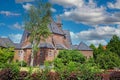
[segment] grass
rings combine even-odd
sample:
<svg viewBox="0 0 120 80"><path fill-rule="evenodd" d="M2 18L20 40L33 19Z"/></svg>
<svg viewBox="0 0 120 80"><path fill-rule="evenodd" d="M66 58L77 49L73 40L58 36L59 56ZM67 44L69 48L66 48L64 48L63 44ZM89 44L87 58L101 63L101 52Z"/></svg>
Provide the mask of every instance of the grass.
<svg viewBox="0 0 120 80"><path fill-rule="evenodd" d="M32 72L40 71L41 69L37 67L29 68L31 67L20 67L20 71L30 71L28 70L32 69Z"/></svg>

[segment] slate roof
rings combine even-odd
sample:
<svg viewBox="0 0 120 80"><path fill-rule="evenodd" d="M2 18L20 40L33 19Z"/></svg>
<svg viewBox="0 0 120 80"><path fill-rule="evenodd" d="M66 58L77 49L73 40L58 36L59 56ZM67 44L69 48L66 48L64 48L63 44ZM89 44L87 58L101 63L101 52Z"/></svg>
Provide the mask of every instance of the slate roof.
<svg viewBox="0 0 120 80"><path fill-rule="evenodd" d="M62 44L57 44L55 45L57 49L69 49L66 47Z"/></svg>
<svg viewBox="0 0 120 80"><path fill-rule="evenodd" d="M54 46L50 43L40 43L39 46L41 48L54 48Z"/></svg>
<svg viewBox="0 0 120 80"><path fill-rule="evenodd" d="M22 47L21 43L14 43L15 50L16 49L21 49Z"/></svg>
<svg viewBox="0 0 120 80"><path fill-rule="evenodd" d="M88 51L92 51L92 49L84 43L82 42L78 45L72 45L72 49L78 49L76 50L85 51L83 50Z"/></svg>
<svg viewBox="0 0 120 80"><path fill-rule="evenodd" d="M21 42L25 41L25 39L29 34L29 32L25 30L24 30L21 41L20 43L23 43Z"/></svg>
<svg viewBox="0 0 120 80"><path fill-rule="evenodd" d="M58 27L56 23L56 21L55 23L52 19L51 22L48 26L48 27L52 33L63 35L64 35L64 34L63 30Z"/></svg>
<svg viewBox="0 0 120 80"><path fill-rule="evenodd" d="M73 45L70 47L74 50L76 50L78 47L78 45Z"/></svg>
<svg viewBox="0 0 120 80"><path fill-rule="evenodd" d="M8 38L0 38L0 46L3 47L13 47L14 45L12 41Z"/></svg>
<svg viewBox="0 0 120 80"><path fill-rule="evenodd" d="M92 50L90 47L85 44L86 43L81 42L78 46L78 50Z"/></svg>
<svg viewBox="0 0 120 80"><path fill-rule="evenodd" d="M40 43L39 46L39 48L54 48L54 46L50 43ZM32 46L33 45L29 44L22 47L22 48L26 49L27 48L32 48Z"/></svg>
<svg viewBox="0 0 120 80"><path fill-rule="evenodd" d="M52 18L51 17L51 22L48 26L48 27L50 31L51 32L56 34L65 35L64 31L58 27L55 21L54 22ZM29 35L29 32L25 30L24 29L23 35L21 40L21 44L24 40L25 42L25 38Z"/></svg>
<svg viewBox="0 0 120 80"><path fill-rule="evenodd" d="M57 34L65 36L68 40L68 43L71 45L72 44L70 36L70 32L66 30L61 30L63 29L59 28L55 21L51 18L51 22L48 26L49 29L53 34ZM43 47L46 48L44 47L49 48L54 48L54 45L51 43L52 44L48 43L44 43L40 44L40 47ZM22 44L25 40L25 39L29 34L29 32L25 30L22 37L21 42ZM58 44L56 45L57 49L66 49L66 47L64 45ZM26 45L22 48L32 48L32 47L29 43L28 45ZM16 47L18 47L17 45Z"/></svg>
<svg viewBox="0 0 120 80"><path fill-rule="evenodd" d="M65 36L67 39L70 45L72 45L72 43L70 33L68 30L64 30Z"/></svg>

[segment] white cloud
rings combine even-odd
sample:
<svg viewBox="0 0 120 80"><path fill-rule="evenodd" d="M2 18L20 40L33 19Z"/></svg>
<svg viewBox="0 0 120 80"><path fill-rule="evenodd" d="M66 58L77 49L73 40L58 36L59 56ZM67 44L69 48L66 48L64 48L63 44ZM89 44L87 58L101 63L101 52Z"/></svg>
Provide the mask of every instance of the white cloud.
<svg viewBox="0 0 120 80"><path fill-rule="evenodd" d="M51 8L52 13L53 12L56 12L57 10L53 8Z"/></svg>
<svg viewBox="0 0 120 80"><path fill-rule="evenodd" d="M24 25L25 24L20 24L17 22L11 26L14 28L19 29L23 29Z"/></svg>
<svg viewBox="0 0 120 80"><path fill-rule="evenodd" d="M100 45L98 44L107 45L107 42L104 40L88 40L90 41L85 42L89 45L93 44L97 47Z"/></svg>
<svg viewBox="0 0 120 80"><path fill-rule="evenodd" d="M16 3L21 3L28 2L32 2L36 0L15 0Z"/></svg>
<svg viewBox="0 0 120 80"><path fill-rule="evenodd" d="M15 43L20 43L22 36L22 34L10 34L9 36L11 40Z"/></svg>
<svg viewBox="0 0 120 80"><path fill-rule="evenodd" d="M114 9L120 9L120 0L118 0L114 3L109 2L108 4L108 7Z"/></svg>
<svg viewBox="0 0 120 80"><path fill-rule="evenodd" d="M69 7L82 6L84 4L84 0L49 0L51 3L58 4L63 6L67 8L68 7Z"/></svg>
<svg viewBox="0 0 120 80"><path fill-rule="evenodd" d="M85 2L85 0L50 0L50 2L52 2L54 4L58 4L63 6L64 8L65 6L65 10L61 15L61 16L63 19L70 20L75 22L80 23L91 25L107 24L120 24L120 19L119 17L114 14L116 13L111 13L107 12L106 8L107 10L107 8L102 6L98 7L97 4L98 3L96 3L92 0L87 1L89 2ZM120 12L117 13L120 14Z"/></svg>
<svg viewBox="0 0 120 80"><path fill-rule="evenodd" d="M8 11L0 11L0 14L8 16L18 16L22 14L19 13L15 13Z"/></svg>
<svg viewBox="0 0 120 80"><path fill-rule="evenodd" d="M30 9L32 5L33 4L28 3L24 5L23 3L23 8L26 10L30 10Z"/></svg>
<svg viewBox="0 0 120 80"><path fill-rule="evenodd" d="M79 32L80 33L75 33L71 32L70 35L71 33L71 37L74 45L75 43L76 45L76 40L77 42L80 41L84 41L88 44L93 44L98 45L100 43L104 45L108 44L107 43L106 40L110 40L113 35L116 35L120 37L120 25L117 26L119 27L114 28L116 27L104 26L100 26L96 27L93 29L91 29Z"/></svg>

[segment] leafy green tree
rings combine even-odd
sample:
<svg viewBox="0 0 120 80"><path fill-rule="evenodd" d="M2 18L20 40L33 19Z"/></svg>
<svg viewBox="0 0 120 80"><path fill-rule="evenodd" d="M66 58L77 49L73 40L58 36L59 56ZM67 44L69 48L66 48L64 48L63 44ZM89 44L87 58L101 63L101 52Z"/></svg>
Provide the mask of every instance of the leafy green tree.
<svg viewBox="0 0 120 80"><path fill-rule="evenodd" d="M0 48L0 64L10 63L12 60L14 56L14 49L12 48Z"/></svg>
<svg viewBox="0 0 120 80"><path fill-rule="evenodd" d="M92 63L86 62L88 63L81 64L79 67L80 70L78 71L82 72L78 75L79 79L80 80L101 80L101 77L96 75L102 72L101 71L101 70L98 65L93 65Z"/></svg>
<svg viewBox="0 0 120 80"><path fill-rule="evenodd" d="M91 48L93 49L93 57L96 58L96 51L97 49L94 44L91 44L90 47Z"/></svg>
<svg viewBox="0 0 120 80"><path fill-rule="evenodd" d="M54 66L56 67L54 67L56 71L60 74L61 78L61 80L65 80L67 77L68 76L69 76L71 72L77 72L80 65L80 64L85 62L86 60L84 56L79 52L81 51L73 50L61 50L59 53L59 54L55 60L54 61Z"/></svg>
<svg viewBox="0 0 120 80"><path fill-rule="evenodd" d="M81 51L73 50L62 50L59 52L59 56L58 54L57 58L62 59L62 60L65 66L68 62L70 62L73 61L71 62L83 63L85 62L85 56L84 56L79 52Z"/></svg>
<svg viewBox="0 0 120 80"><path fill-rule="evenodd" d="M120 57L120 39L117 35L113 35L113 36L107 46L107 49L114 53L118 54Z"/></svg>
<svg viewBox="0 0 120 80"><path fill-rule="evenodd" d="M93 44L91 44L90 47L91 48L94 50L96 49L95 45Z"/></svg>
<svg viewBox="0 0 120 80"><path fill-rule="evenodd" d="M97 49L92 43L90 46L93 50L93 55L95 60L96 59L98 55L105 51L103 48L103 47L100 43Z"/></svg>
<svg viewBox="0 0 120 80"><path fill-rule="evenodd" d="M50 23L51 12L50 10L51 6L50 3L46 2L43 1L45 0L37 0L39 1L35 3L38 3L34 5L36 6L31 6L30 10L28 11L27 16L25 22L25 30L27 30L30 34L29 39L32 45L32 50L31 57L30 66L33 66L34 56L38 51L38 47L40 40L45 40L45 38L47 38L50 34L50 32L48 28L48 24Z"/></svg>
<svg viewBox="0 0 120 80"><path fill-rule="evenodd" d="M98 63L102 69L111 69L115 67L119 67L118 68L120 67L120 60L118 55L109 51L105 51L107 52L103 52L103 53L98 55L96 61L96 63Z"/></svg>

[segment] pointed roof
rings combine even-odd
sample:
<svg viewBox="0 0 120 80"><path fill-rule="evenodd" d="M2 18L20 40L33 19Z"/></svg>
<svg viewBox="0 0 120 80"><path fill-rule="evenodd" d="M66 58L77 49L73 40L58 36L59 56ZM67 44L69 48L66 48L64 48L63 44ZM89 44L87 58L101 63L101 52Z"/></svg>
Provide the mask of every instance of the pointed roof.
<svg viewBox="0 0 120 80"><path fill-rule="evenodd" d="M90 47L85 44L86 43L81 42L78 46L77 49L80 50L92 50Z"/></svg>
<svg viewBox="0 0 120 80"><path fill-rule="evenodd" d="M73 45L70 47L74 50L77 50L78 46L79 45Z"/></svg>
<svg viewBox="0 0 120 80"><path fill-rule="evenodd" d="M24 30L21 40L20 44L21 43L24 41L25 41L25 39L29 34L29 32L25 30Z"/></svg>
<svg viewBox="0 0 120 80"><path fill-rule="evenodd" d="M59 28L55 21L52 19L51 18L51 22L48 26L48 27L52 33L63 35L64 35L64 34L63 30Z"/></svg>
<svg viewBox="0 0 120 80"><path fill-rule="evenodd" d="M15 50L16 49L21 49L22 47L21 43L14 43Z"/></svg>
<svg viewBox="0 0 120 80"><path fill-rule="evenodd" d="M0 46L3 47L13 47L14 45L12 41L8 38L0 38Z"/></svg>
<svg viewBox="0 0 120 80"><path fill-rule="evenodd" d="M72 45L71 36L70 35L70 31L66 30L63 30L65 34L65 36L67 39L70 45Z"/></svg>

